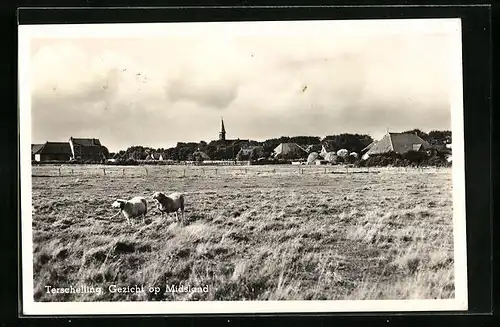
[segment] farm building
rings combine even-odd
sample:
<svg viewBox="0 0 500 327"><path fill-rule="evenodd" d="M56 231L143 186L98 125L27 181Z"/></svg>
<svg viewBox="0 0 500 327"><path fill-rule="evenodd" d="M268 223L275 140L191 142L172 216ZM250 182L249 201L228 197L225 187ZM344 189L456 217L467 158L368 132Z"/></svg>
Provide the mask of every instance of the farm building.
<svg viewBox="0 0 500 327"><path fill-rule="evenodd" d="M287 159L295 159L304 158L308 156L307 151L295 143L282 143L279 145L273 150L274 152L275 157Z"/></svg>
<svg viewBox="0 0 500 327"><path fill-rule="evenodd" d="M199 161L203 161L210 160L210 158L205 152L201 151L197 150L199 151L196 151L192 154L194 159L194 160Z"/></svg>
<svg viewBox="0 0 500 327"><path fill-rule="evenodd" d="M264 154L264 148L261 146L247 146L241 148L236 157L237 160L251 160L252 158L256 159L263 156Z"/></svg>
<svg viewBox="0 0 500 327"><path fill-rule="evenodd" d="M67 142L47 142L42 145L38 144L32 145L32 157L34 160L39 162L44 161L67 161L71 159L72 154L70 146Z"/></svg>
<svg viewBox="0 0 500 327"><path fill-rule="evenodd" d="M146 156L146 160L164 160L162 153L158 153L157 152L153 153L149 153L147 157Z"/></svg>
<svg viewBox="0 0 500 327"><path fill-rule="evenodd" d="M395 152L401 154L406 153L410 151L425 151L431 149L432 147L429 143L424 140L417 135L412 133L397 133L387 132L383 138L377 142L373 142L363 150L368 150L362 158L366 158L371 155L375 154L379 154L391 152Z"/></svg>
<svg viewBox="0 0 500 327"><path fill-rule="evenodd" d="M31 160L35 160L35 154L45 145L43 144L32 144L31 147Z"/></svg>
<svg viewBox="0 0 500 327"><path fill-rule="evenodd" d="M105 157L103 149L99 139L91 138L76 138L70 137L69 141L69 145L71 150L72 155L72 159L90 160L97 161L102 159Z"/></svg>

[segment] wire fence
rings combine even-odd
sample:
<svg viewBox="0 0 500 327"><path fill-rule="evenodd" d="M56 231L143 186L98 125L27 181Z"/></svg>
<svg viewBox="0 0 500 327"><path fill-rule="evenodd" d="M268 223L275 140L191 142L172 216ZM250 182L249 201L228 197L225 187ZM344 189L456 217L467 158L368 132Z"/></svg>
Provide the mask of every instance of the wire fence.
<svg viewBox="0 0 500 327"><path fill-rule="evenodd" d="M305 166L283 165L239 166L132 166L78 165L45 165L43 166L32 166L32 177L66 177L70 176L81 177L145 177L149 176L156 177L206 177L217 176L280 175L328 174L367 174L390 173L412 173L435 172L446 172L451 168L435 167L414 168L410 167L361 167L343 166L339 165L335 166Z"/></svg>

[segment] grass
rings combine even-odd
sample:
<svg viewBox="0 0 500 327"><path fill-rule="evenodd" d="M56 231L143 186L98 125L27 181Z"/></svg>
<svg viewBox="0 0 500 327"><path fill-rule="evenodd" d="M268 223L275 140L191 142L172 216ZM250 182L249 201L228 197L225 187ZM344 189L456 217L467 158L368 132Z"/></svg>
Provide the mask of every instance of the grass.
<svg viewBox="0 0 500 327"><path fill-rule="evenodd" d="M184 167L151 167L146 175L143 167L126 167L125 177L121 167L98 176L100 167L66 168L61 177L33 177L33 215L34 297L36 301L252 300L350 300L373 299L438 299L454 297L451 169L402 170L392 169L362 174L334 174L319 167L307 168L301 175L297 168L263 166L259 167L219 167L216 175L213 167L193 168L184 173ZM157 191L186 191L186 221L184 225L176 223L173 217L161 221L159 213L150 211L144 224L139 218L131 227L120 217L109 220L116 212L110 205L115 199L143 195L152 203L151 194ZM138 285L158 287L162 290L171 285L207 286L208 292L110 293L107 287L112 284L124 287ZM99 286L105 290L101 293L46 293L46 285L58 287ZM34 174L49 176L57 167L33 167ZM68 175L68 169L78 170Z"/></svg>

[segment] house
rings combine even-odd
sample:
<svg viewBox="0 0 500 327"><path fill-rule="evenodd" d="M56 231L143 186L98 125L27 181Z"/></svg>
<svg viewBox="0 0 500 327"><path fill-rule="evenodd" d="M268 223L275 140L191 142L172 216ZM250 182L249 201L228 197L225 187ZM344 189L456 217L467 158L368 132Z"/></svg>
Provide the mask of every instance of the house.
<svg viewBox="0 0 500 327"><path fill-rule="evenodd" d="M35 160L35 154L45 145L43 144L32 144L31 147L31 160Z"/></svg>
<svg viewBox="0 0 500 327"><path fill-rule="evenodd" d="M158 152L153 152L155 153L149 153L146 158L145 160L164 160L163 156L162 154Z"/></svg>
<svg viewBox="0 0 500 327"><path fill-rule="evenodd" d="M293 159L306 158L308 154L307 151L297 144L295 143L281 143L273 150L275 157L287 159Z"/></svg>
<svg viewBox="0 0 500 327"><path fill-rule="evenodd" d="M417 152L430 150L432 147L429 143L421 138L417 134L411 133L399 133L387 132L381 140L374 142L364 149L369 149L363 156L364 160L371 155L384 153L393 152L400 154L404 154L410 151L417 151Z"/></svg>
<svg viewBox="0 0 500 327"><path fill-rule="evenodd" d="M199 162L206 161L206 160L210 160L210 158L205 152L197 150L192 155L194 159L195 160Z"/></svg>
<svg viewBox="0 0 500 327"><path fill-rule="evenodd" d="M36 144L32 145L32 158L36 161L40 162L45 161L69 161L72 155L70 146L68 142L47 142L40 146L40 144Z"/></svg>
<svg viewBox="0 0 500 327"><path fill-rule="evenodd" d="M236 160L241 161L246 161L259 158L264 156L264 150L263 146L243 146L245 147L241 147L241 148L237 154L236 159Z"/></svg>
<svg viewBox="0 0 500 327"><path fill-rule="evenodd" d="M71 150L73 160L88 160L97 161L102 160L105 156L104 152L104 148L101 144L99 139L91 138L76 138L70 137L69 141L69 145Z"/></svg>

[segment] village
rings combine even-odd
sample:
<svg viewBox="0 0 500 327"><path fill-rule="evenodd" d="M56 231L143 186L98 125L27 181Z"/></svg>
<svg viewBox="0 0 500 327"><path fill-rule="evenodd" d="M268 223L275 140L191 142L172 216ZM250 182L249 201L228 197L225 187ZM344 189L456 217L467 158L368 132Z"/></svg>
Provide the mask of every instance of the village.
<svg viewBox="0 0 500 327"><path fill-rule="evenodd" d="M124 164L193 164L216 165L275 164L296 164L319 165L348 163L373 166L425 164L430 165L450 165L452 160L451 131L431 131L427 134L417 129L403 132L387 132L380 140L373 140L369 135L351 134L344 134L321 137L307 136L283 137L260 142L246 139L227 139L224 121L221 117L221 125L217 140L185 143L179 141L175 147L155 149L141 146L132 146L127 149L112 153L96 138L71 138L66 142L47 141L43 144L32 144L32 160L33 164L49 163ZM380 161L373 158L386 158Z"/></svg>

